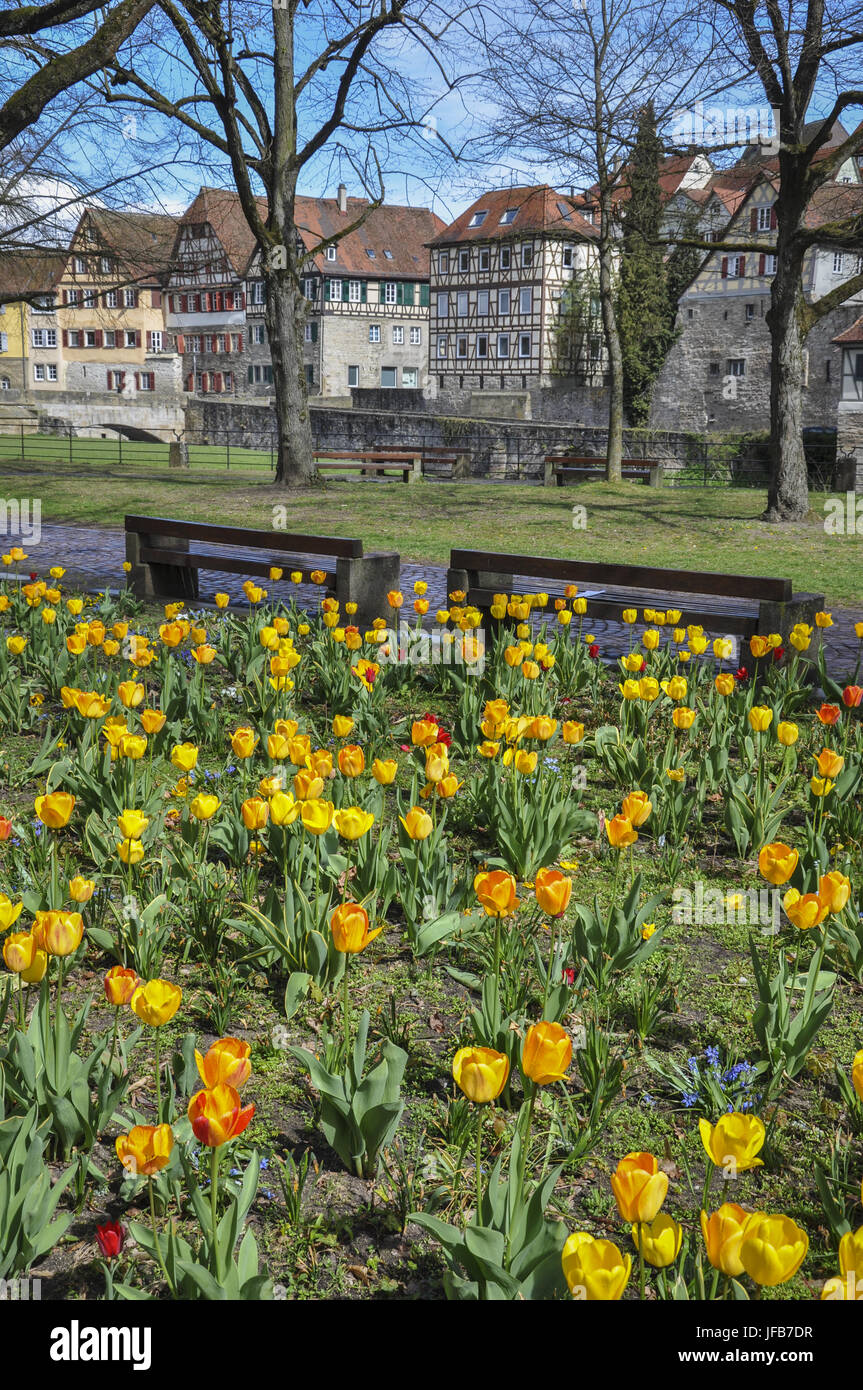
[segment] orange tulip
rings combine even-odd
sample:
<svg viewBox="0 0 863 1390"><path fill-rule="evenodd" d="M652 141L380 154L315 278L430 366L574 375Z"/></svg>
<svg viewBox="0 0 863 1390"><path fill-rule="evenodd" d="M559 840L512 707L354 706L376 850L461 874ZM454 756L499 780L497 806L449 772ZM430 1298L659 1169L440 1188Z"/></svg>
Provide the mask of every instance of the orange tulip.
<svg viewBox="0 0 863 1390"><path fill-rule="evenodd" d="M253 1103L243 1107L237 1089L225 1083L220 1083L215 1086L196 1093L190 1100L187 1112L196 1138L203 1144L212 1148L217 1148L242 1133L251 1121L255 1111Z"/></svg>
<svg viewBox="0 0 863 1390"><path fill-rule="evenodd" d="M198 1070L205 1087L212 1089L223 1083L239 1091L249 1078L251 1072L250 1047L248 1043L233 1037L224 1037L213 1043L204 1057L197 1049L195 1055Z"/></svg>

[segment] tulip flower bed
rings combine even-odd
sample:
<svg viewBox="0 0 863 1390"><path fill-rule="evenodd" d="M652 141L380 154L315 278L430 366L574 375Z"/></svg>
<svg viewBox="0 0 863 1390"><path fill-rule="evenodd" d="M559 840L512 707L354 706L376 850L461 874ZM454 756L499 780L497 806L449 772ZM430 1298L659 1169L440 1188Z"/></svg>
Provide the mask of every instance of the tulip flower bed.
<svg viewBox="0 0 863 1390"><path fill-rule="evenodd" d="M310 614L247 583L248 611L194 611L67 592L61 571L6 584L0 603L0 944L0 1278L39 1275L45 1297L182 1300L359 1297L633 1300L850 1299L863 1297L863 813L860 673L810 664L811 629L752 637L743 668L729 669L731 643L686 624L686 614L629 611L630 653L606 666L590 631L589 599L497 595L493 636L459 593L435 619L440 660L411 660L388 632L405 609L418 625L428 612L422 584L365 631L328 599Z"/></svg>

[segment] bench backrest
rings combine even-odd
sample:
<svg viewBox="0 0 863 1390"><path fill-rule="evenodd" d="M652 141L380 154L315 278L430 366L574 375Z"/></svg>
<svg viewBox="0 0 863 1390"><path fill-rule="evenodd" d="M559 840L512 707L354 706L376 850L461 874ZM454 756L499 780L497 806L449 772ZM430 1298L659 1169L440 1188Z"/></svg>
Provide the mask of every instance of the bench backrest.
<svg viewBox="0 0 863 1390"><path fill-rule="evenodd" d="M596 456L550 455L545 458L545 463L552 463L560 467L565 467L570 465L577 466L603 468L607 467L607 458ZM635 458L631 459L625 458L620 461L623 469L632 467L653 468L660 466L657 460Z"/></svg>
<svg viewBox="0 0 863 1390"><path fill-rule="evenodd" d="M264 550L330 556L342 558L362 558L363 546L361 539L291 534L275 529L267 531L136 515L125 515L125 531L145 535L154 535L238 546Z"/></svg>
<svg viewBox="0 0 863 1390"><path fill-rule="evenodd" d="M788 579L783 579L657 568L642 566L594 562L465 550L452 550L450 562L451 569L556 579L566 582L596 582L628 588L642 588L750 599L763 599L779 603L790 602L792 595L792 582Z"/></svg>

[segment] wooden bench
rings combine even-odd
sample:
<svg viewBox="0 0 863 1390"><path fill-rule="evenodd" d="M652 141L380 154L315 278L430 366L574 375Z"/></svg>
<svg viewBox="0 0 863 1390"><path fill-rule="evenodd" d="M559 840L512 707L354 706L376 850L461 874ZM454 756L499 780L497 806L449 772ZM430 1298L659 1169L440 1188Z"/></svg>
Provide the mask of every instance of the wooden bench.
<svg viewBox="0 0 863 1390"><path fill-rule="evenodd" d="M268 588L271 567L283 569L283 582L289 582L290 572L301 571L306 582L311 570L320 570L326 575L322 592L337 598L342 606L349 601L358 603L357 625L365 625L388 612L386 594L399 586L400 556L393 551L364 555L361 539L291 534L278 529L267 531L128 514L125 518L126 556L131 566L127 582L137 596L195 600L199 598L198 577L200 569L265 579ZM190 542L268 552L266 559L190 550Z"/></svg>
<svg viewBox="0 0 863 1390"><path fill-rule="evenodd" d="M470 455L466 451L450 448L426 447L422 453L422 466L423 476L443 480L456 480L470 477L472 471Z"/></svg>
<svg viewBox="0 0 863 1390"><path fill-rule="evenodd" d="M422 477L422 457L420 452L386 450L356 451L316 451L317 472L358 472L362 476L385 476L400 473L402 482L411 483Z"/></svg>
<svg viewBox="0 0 863 1390"><path fill-rule="evenodd" d="M553 479L559 488L570 483L584 482L594 479L607 479L607 458L558 454L546 456L544 460L544 484L549 486ZM649 486L660 486L663 478L663 465L657 460L637 459L622 461L621 475L624 480L642 482Z"/></svg>
<svg viewBox="0 0 863 1390"><path fill-rule="evenodd" d="M561 586L572 584L587 586L587 623L592 618L619 620L624 609L637 608L640 619L643 608L681 609L683 625L699 624L715 636L781 633L784 639L797 621L814 626L814 614L824 607L823 594L793 594L791 580L607 563L453 549L447 576L447 592L465 590L468 602L488 613L495 593L516 593L519 580L555 581Z"/></svg>

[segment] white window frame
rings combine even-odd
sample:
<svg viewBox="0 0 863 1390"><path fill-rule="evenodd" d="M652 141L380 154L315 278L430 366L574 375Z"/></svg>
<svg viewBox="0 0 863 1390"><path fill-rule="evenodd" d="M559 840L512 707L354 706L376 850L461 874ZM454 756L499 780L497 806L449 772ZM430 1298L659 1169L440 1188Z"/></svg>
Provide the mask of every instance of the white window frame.
<svg viewBox="0 0 863 1390"><path fill-rule="evenodd" d="M449 273L449 250L443 250L438 253L438 269L439 273Z"/></svg>
<svg viewBox="0 0 863 1390"><path fill-rule="evenodd" d="M123 290L123 308L134 308L136 292L133 288L128 287Z"/></svg>
<svg viewBox="0 0 863 1390"><path fill-rule="evenodd" d="M57 365L54 363L45 363L47 380L52 381L58 381L58 374Z"/></svg>
<svg viewBox="0 0 863 1390"><path fill-rule="evenodd" d="M456 317L464 317L468 316L469 310L469 296L467 291L457 291Z"/></svg>
<svg viewBox="0 0 863 1390"><path fill-rule="evenodd" d="M771 230L772 206L768 205L758 207L757 212L757 231Z"/></svg>
<svg viewBox="0 0 863 1390"><path fill-rule="evenodd" d="M521 244L520 253L520 261L522 268L532 268L533 264L533 253L534 249L532 241Z"/></svg>
<svg viewBox="0 0 863 1390"><path fill-rule="evenodd" d="M461 248L458 253L458 269L460 273L467 273L470 269L470 252L469 248Z"/></svg>
<svg viewBox="0 0 863 1390"><path fill-rule="evenodd" d="M488 317L489 313L490 299L490 293L488 289L477 291L477 305L476 309L477 317Z"/></svg>
<svg viewBox="0 0 863 1390"><path fill-rule="evenodd" d="M511 291L507 288L500 288L498 291L498 301L497 308L498 316L511 313Z"/></svg>
<svg viewBox="0 0 863 1390"><path fill-rule="evenodd" d="M844 271L844 251L838 250L833 252L832 274L842 274Z"/></svg>
<svg viewBox="0 0 863 1390"><path fill-rule="evenodd" d="M359 365L349 365L347 369L348 377L348 387L359 387L360 373L360 369Z"/></svg>
<svg viewBox="0 0 863 1390"><path fill-rule="evenodd" d="M418 369L415 367L402 367L402 379L401 383L403 388L410 389L416 389L418 383L417 378Z"/></svg>
<svg viewBox="0 0 863 1390"><path fill-rule="evenodd" d="M404 345L404 327L401 325L393 325L392 332L392 337L393 345Z"/></svg>
<svg viewBox="0 0 863 1390"><path fill-rule="evenodd" d="M379 324L371 324L369 327L369 343L378 344L381 342L381 329Z"/></svg>
<svg viewBox="0 0 863 1390"><path fill-rule="evenodd" d="M336 245L332 244L326 247L326 260L332 262L336 261L337 257L337 249Z"/></svg>
<svg viewBox="0 0 863 1390"><path fill-rule="evenodd" d="M397 282L392 282L388 281L384 283L384 303L388 305L395 305L397 300Z"/></svg>
<svg viewBox="0 0 863 1390"><path fill-rule="evenodd" d="M409 340L411 345L421 345L422 341L422 330L421 326L411 326L409 330Z"/></svg>
<svg viewBox="0 0 863 1390"><path fill-rule="evenodd" d="M361 303L361 294L362 288L361 281L357 279L353 279L349 281L349 303Z"/></svg>
<svg viewBox="0 0 863 1390"><path fill-rule="evenodd" d="M35 364L33 369L34 373L34 381L43 381L46 379L45 374L45 364L39 363Z"/></svg>
<svg viewBox="0 0 863 1390"><path fill-rule="evenodd" d="M533 292L531 286L522 286L519 291L519 315L528 315L532 313L533 305Z"/></svg>
<svg viewBox="0 0 863 1390"><path fill-rule="evenodd" d="M519 333L518 338L518 354L520 359L529 358L532 354L532 338L531 334ZM525 343L527 346L527 350L525 350Z"/></svg>
<svg viewBox="0 0 863 1390"><path fill-rule="evenodd" d="M445 318L449 316L449 294L445 291L437 291L437 306L436 310L438 318Z"/></svg>
<svg viewBox="0 0 863 1390"><path fill-rule="evenodd" d="M488 358L489 354L489 338L487 334L478 334L476 341L476 355L479 360L484 360Z"/></svg>
<svg viewBox="0 0 863 1390"><path fill-rule="evenodd" d="M436 354L439 359L446 359L448 355L448 337L445 335L438 335L437 342L437 350Z"/></svg>
<svg viewBox="0 0 863 1390"><path fill-rule="evenodd" d="M562 263L564 268L572 268L574 264L574 248L571 246L564 246L562 253Z"/></svg>
<svg viewBox="0 0 863 1390"><path fill-rule="evenodd" d="M505 360L509 360L511 349L511 334L498 334L496 342L496 355L498 359ZM506 351L502 353L501 348L501 343L506 343Z"/></svg>

